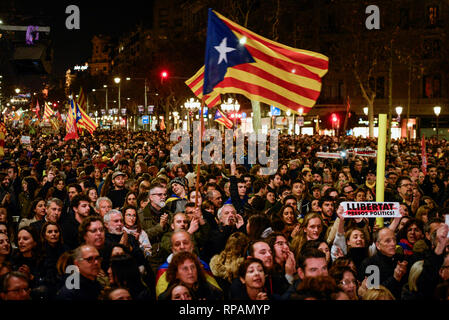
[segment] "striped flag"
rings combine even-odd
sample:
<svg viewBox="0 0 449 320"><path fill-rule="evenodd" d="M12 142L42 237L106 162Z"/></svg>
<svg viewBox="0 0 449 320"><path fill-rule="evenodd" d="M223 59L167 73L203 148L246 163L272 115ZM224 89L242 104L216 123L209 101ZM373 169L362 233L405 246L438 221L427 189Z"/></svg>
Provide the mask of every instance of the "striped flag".
<svg viewBox="0 0 449 320"><path fill-rule="evenodd" d="M84 93L82 89L83 88L80 88L80 92L78 97L78 101L76 115L77 126L80 128L84 128L85 129L91 134L95 131L98 126L96 122L88 116L86 112L84 111L86 108L86 101Z"/></svg>
<svg viewBox="0 0 449 320"><path fill-rule="evenodd" d="M75 104L73 100L74 99L71 99L69 109L67 114L66 127L66 135L64 138L65 141L72 139L78 139L79 137L77 132L77 128L75 116Z"/></svg>
<svg viewBox="0 0 449 320"><path fill-rule="evenodd" d="M54 113L54 112L47 103L46 101L45 104L43 119L46 120L50 120L50 118Z"/></svg>
<svg viewBox="0 0 449 320"><path fill-rule="evenodd" d="M242 27L209 8L208 29L207 34L203 94L218 93L239 93L252 100L258 101L297 113L301 107L304 113L308 113L315 104L319 96L322 84L321 79L328 71L329 58L319 53L289 47L262 37Z"/></svg>
<svg viewBox="0 0 449 320"><path fill-rule="evenodd" d="M185 82L187 85L200 100L202 99L203 95L203 88L204 70L204 66L202 66L197 72L196 74L186 81ZM207 95L206 96L205 103L208 108L211 108L219 104L221 104L221 101L220 94L216 93L217 92L213 92Z"/></svg>
<svg viewBox="0 0 449 320"><path fill-rule="evenodd" d="M0 156L4 156L5 155L4 153L5 139L7 132L6 126L4 122L4 118L3 115L0 115Z"/></svg>
<svg viewBox="0 0 449 320"><path fill-rule="evenodd" d="M231 129L233 126L233 122L230 120L217 108L214 118L214 121L216 121L221 124L225 126L226 128Z"/></svg>
<svg viewBox="0 0 449 320"><path fill-rule="evenodd" d="M90 118L84 110L78 105L77 104L77 108L76 117L77 123L80 127L85 128L91 135L95 131L98 126L96 122L91 118Z"/></svg>

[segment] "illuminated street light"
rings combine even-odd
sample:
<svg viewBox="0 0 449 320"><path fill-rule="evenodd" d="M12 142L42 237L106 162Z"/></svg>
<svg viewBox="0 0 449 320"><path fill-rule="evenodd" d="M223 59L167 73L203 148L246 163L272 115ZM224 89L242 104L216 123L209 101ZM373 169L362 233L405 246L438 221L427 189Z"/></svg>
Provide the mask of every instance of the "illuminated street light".
<svg viewBox="0 0 449 320"><path fill-rule="evenodd" d="M436 116L436 121L437 141L439 140L439 136L438 119L441 111L441 107L439 106L434 106L434 112Z"/></svg>

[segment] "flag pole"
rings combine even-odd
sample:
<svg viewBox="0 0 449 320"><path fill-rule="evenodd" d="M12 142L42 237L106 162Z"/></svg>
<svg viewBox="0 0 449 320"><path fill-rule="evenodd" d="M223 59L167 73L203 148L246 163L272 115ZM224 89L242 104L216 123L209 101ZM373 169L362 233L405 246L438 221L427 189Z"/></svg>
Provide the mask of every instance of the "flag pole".
<svg viewBox="0 0 449 320"><path fill-rule="evenodd" d="M201 162L202 162L201 158L202 146L202 141L204 126L204 119L203 114L205 101L204 100L204 95L201 99L201 105L200 118L201 124L199 132L200 136L199 145L199 152L198 157L196 182L195 201L195 210L198 206L199 185Z"/></svg>
<svg viewBox="0 0 449 320"><path fill-rule="evenodd" d="M377 173L376 186L376 202L384 202L384 192L385 184L384 186L385 172L385 164L386 148L387 126L387 114L379 114L379 123L378 138L377 161L377 170L376 175ZM384 226L384 218L376 218L376 224L380 227Z"/></svg>

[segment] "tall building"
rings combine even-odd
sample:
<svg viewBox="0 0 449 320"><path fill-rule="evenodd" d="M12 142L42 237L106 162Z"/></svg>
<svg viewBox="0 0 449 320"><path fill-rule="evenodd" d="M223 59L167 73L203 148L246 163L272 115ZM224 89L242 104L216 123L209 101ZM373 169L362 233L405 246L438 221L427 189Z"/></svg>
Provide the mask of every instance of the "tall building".
<svg viewBox="0 0 449 320"><path fill-rule="evenodd" d="M109 75L111 71L111 59L112 45L110 36L99 35L95 35L92 39L92 55L91 60L89 65L90 67L90 74L93 76L101 74Z"/></svg>

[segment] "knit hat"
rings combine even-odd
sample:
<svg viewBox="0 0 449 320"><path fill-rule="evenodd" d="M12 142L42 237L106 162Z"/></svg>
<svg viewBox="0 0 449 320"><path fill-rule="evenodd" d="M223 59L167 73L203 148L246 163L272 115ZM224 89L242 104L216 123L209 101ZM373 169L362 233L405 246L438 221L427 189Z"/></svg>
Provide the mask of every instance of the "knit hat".
<svg viewBox="0 0 449 320"><path fill-rule="evenodd" d="M184 178L179 177L175 177L174 179L170 181L170 187L175 183L182 185L185 189L186 185L186 182Z"/></svg>

